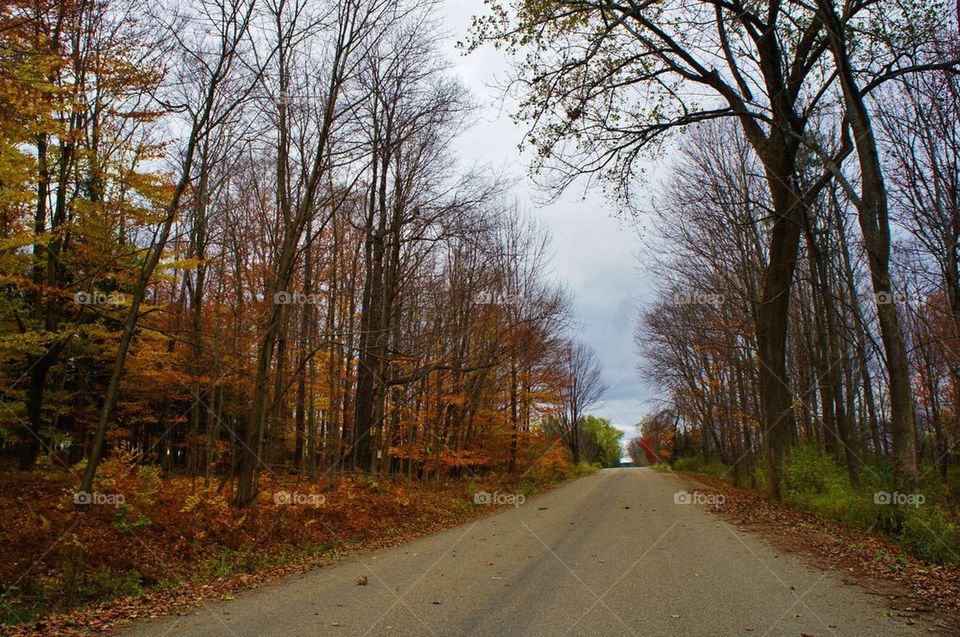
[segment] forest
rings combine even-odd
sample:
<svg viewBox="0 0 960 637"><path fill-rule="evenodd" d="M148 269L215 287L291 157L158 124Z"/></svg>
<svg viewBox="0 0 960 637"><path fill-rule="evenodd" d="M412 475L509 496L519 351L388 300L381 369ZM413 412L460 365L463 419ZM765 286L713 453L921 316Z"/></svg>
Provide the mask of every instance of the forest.
<svg viewBox="0 0 960 637"><path fill-rule="evenodd" d="M664 410L647 419L651 435L670 429L705 458L722 460L742 480L755 481L758 467L771 499L784 497L784 463L791 448L805 443L833 455L856 485L867 463L885 464L896 488L915 489L928 468L945 480L957 463L957 339L960 326L960 280L958 276L960 59L957 7L944 2L915 2L667 3L655 9L645 3L574 0L554 2L493 2L491 13L476 20L471 47L493 43L512 53L523 99L516 117L530 127L526 140L536 154L531 174L554 194L587 177L629 213L650 215L640 220L659 298L642 309L636 335L643 374L661 388Z"/></svg>
<svg viewBox="0 0 960 637"><path fill-rule="evenodd" d="M97 568L87 563L101 534L148 533L165 554L178 552L172 518L190 511L199 530L219 511L243 531L244 509L288 503L284 484L300 485L304 501L344 484L373 489L392 478L432 484L479 474L559 479L581 463L619 463L619 439L608 421L582 421L603 390L598 359L575 335L568 290L549 273L550 234L510 196L505 179L486 166L463 164L453 151L457 136L474 118L476 107L439 52L435 4L386 0L204 0L190 3L117 0L13 0L0 9L0 427L7 551L2 592L5 619L33 616L12 600L40 597L73 604L174 577L113 555ZM76 523L87 546L72 553L56 544ZM240 540L210 535L187 553L233 546ZM38 555L51 572L23 575ZM35 509L23 510L23 499L48 499ZM348 515L377 515L342 504Z"/></svg>
<svg viewBox="0 0 960 637"><path fill-rule="evenodd" d="M550 413L565 427L565 404L581 418L586 395L569 400L570 376L579 374L594 402L599 383L593 354L569 338L569 294L546 273L550 238L507 197L491 171L457 165L450 146L471 115L469 96L445 70L431 32L430 7L397 3L205 2L192 9L115 2L31 2L10 5L3 17L4 58L3 269L3 450L22 472L43 464L70 468L85 460L82 491L91 491L98 464L109 450L122 447L169 472L233 482L238 506L251 503L262 470L299 471L312 479L331 468L386 476L397 473L425 478L480 466L511 471L528 463L540 442L532 425Z"/></svg>
<svg viewBox="0 0 960 637"><path fill-rule="evenodd" d="M509 176L459 152L458 141L481 111L444 54L440 0L7 0L0 10L0 586L0 623L26 625L48 615L147 593L170 603L187 583L219 582L225 596L265 570L307 567L328 554L423 536L480 515L479 493L531 494L620 462L620 430L595 412L608 388L598 356L579 334L575 298L553 271L550 229L517 198ZM762 492L768 501L893 538L913 557L935 564L960 564L960 9L940 0L486 0L458 52L496 49L512 61L503 96L524 136L530 178L548 202L582 186L601 193L621 217L635 221L650 298L639 304L635 340L639 373L655 397L625 450L635 460Z"/></svg>

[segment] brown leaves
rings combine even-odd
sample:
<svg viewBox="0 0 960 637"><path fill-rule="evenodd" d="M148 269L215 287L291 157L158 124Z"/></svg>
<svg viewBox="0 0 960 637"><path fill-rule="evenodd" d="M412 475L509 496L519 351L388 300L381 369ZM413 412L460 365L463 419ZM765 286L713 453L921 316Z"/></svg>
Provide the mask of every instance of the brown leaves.
<svg viewBox="0 0 960 637"><path fill-rule="evenodd" d="M143 514L151 523L122 533L115 527L117 507L93 504L80 512L69 501L73 486L68 475L58 473L0 474L0 584L7 587L18 581L17 588L4 589L8 602L66 614L42 617L40 621L3 628L4 636L106 634L133 618L170 614L209 599L231 599L237 592L291 574L327 564L355 550L395 545L481 515L489 509L469 506L474 490L466 480L439 483L399 483L346 478L316 485L264 475L258 505L241 511L228 505L229 494L217 492L216 482L205 488L184 478L157 480L130 467L124 473L121 458L113 458L104 465L103 482L128 494L127 504L135 508L131 520ZM485 476L483 486L492 490L517 490L495 476ZM129 582L131 589L96 587L96 581ZM323 493L322 506L296 504L303 498ZM71 612L71 607L120 595L112 601ZM278 504L272 496L281 490L291 497ZM367 575L356 578L357 586L368 585ZM141 595L129 595L133 587L147 591ZM33 591L50 590L44 599Z"/></svg>

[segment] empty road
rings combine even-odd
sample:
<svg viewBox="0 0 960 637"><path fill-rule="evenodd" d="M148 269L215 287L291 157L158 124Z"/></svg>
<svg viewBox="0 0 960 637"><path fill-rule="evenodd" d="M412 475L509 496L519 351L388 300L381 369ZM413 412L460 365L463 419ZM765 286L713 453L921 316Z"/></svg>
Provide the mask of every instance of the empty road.
<svg viewBox="0 0 960 637"><path fill-rule="evenodd" d="M235 600L209 603L187 616L165 618L135 625L123 633L130 636L191 635L236 637L357 636L497 636L620 635L667 636L762 635L807 636L928 635L924 625L906 625L904 618L888 617L879 599L839 581L834 575L803 565L798 558L776 551L753 535L742 533L696 504L675 503L676 492L693 487L674 476L647 469L627 468L605 470L474 522L400 546L350 557L337 564L238 595ZM367 586L356 583L365 575Z"/></svg>

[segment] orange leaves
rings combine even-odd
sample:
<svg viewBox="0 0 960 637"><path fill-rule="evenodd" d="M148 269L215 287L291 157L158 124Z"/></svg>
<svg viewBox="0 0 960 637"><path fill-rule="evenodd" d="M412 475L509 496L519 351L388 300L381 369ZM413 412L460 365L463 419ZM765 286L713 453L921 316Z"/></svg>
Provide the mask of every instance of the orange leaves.
<svg viewBox="0 0 960 637"><path fill-rule="evenodd" d="M555 480L570 474L572 467L566 448L558 441L551 443L544 453L533 459L532 464L528 471L530 475L534 476L540 479Z"/></svg>
<svg viewBox="0 0 960 637"><path fill-rule="evenodd" d="M388 456L395 458L414 460L422 462L427 458L426 448L422 445L412 444L400 444L402 445L392 446L388 449Z"/></svg>
<svg viewBox="0 0 960 637"><path fill-rule="evenodd" d="M457 450L441 451L441 461L444 466L449 469L453 469L469 467L480 467L485 466L489 463L489 459L485 454L474 451L467 450L455 451Z"/></svg>
<svg viewBox="0 0 960 637"><path fill-rule="evenodd" d="M455 392L447 394L443 397L443 401L449 405L462 406L466 404L469 398L465 392Z"/></svg>

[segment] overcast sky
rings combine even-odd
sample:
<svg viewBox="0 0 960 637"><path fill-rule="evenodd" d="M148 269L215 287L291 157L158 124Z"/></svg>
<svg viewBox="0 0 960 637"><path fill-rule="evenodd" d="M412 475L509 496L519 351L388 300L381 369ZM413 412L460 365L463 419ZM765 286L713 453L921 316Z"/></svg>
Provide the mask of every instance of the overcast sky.
<svg viewBox="0 0 960 637"><path fill-rule="evenodd" d="M570 189L556 203L539 207L536 188L527 177L528 156L521 155L518 149L524 131L513 124L509 117L513 104L503 102L503 94L494 87L508 75L509 61L505 54L490 47L465 55L455 48L455 42L466 38L472 15L485 13L482 0L445 0L443 21L449 34L444 48L456 74L481 106L478 121L459 141L460 153L464 164L489 164L519 179L512 194L527 211L542 221L551 231L553 253L552 266L554 275L566 284L574 296L577 335L594 349L603 366L603 377L609 388L602 403L591 409L591 413L609 419L629 437L634 434L634 426L658 396L639 380L636 368L638 360L633 341L634 326L640 304L649 299L652 287L641 265L640 238L636 220L617 219L614 209L598 191L584 193L582 187Z"/></svg>

